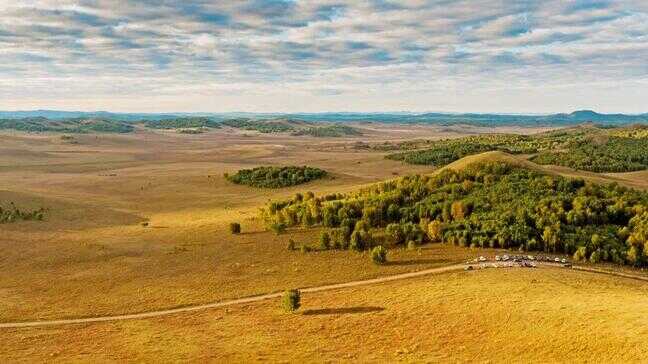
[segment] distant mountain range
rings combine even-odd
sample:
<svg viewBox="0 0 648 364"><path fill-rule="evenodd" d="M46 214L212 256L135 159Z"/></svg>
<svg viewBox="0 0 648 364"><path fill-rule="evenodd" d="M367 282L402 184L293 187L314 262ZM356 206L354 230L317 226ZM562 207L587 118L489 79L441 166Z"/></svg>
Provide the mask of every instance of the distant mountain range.
<svg viewBox="0 0 648 364"><path fill-rule="evenodd" d="M43 117L52 120L56 120L76 118L98 118L129 122L167 119L190 116L195 117L207 117L215 121L220 121L235 118L264 119L274 119L279 118L300 120L314 122L377 122L400 123L427 123L443 125L458 124L487 125L517 125L526 126L549 125L573 125L588 122L600 124L617 124L648 123L648 114L604 114L589 110L581 110L570 113L563 113L543 115L456 113L410 113L404 112L396 113L338 113L334 112L320 113L173 113L114 113L102 111L94 112L60 111L54 110L35 110L31 111L0 111L0 119L18 119Z"/></svg>

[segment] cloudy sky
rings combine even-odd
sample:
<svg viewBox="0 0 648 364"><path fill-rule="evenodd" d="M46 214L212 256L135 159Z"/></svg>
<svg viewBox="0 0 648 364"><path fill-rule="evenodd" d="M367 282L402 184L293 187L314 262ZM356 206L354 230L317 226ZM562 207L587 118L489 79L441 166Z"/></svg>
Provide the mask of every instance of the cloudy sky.
<svg viewBox="0 0 648 364"><path fill-rule="evenodd" d="M43 108L145 112L191 111L274 111L278 112L361 111L553 112L589 108L604 112L648 113L648 1L562 0L404 0L340 0L336 1L276 0L185 1L121 0L69 1L61 0L0 0L0 109L9 110Z"/></svg>

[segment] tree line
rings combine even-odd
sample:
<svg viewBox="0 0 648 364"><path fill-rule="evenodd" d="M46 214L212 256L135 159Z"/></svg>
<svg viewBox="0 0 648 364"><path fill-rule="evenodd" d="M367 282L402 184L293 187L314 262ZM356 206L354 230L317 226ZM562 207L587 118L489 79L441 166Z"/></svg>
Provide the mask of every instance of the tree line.
<svg viewBox="0 0 648 364"><path fill-rule="evenodd" d="M543 174L502 162L483 162L470 165L461 171L445 170L434 176L415 175L381 183L350 194L332 194L316 197L311 192L288 200L269 202L260 212L260 216L270 229L281 232L290 227L303 226L321 226L327 228L331 248L340 249L367 250L379 245L387 247L407 245L412 246L427 242L441 242L467 247L500 248L570 254L576 259L594 262L604 261L639 266L648 266L648 193L626 188L616 184L604 185L588 183L581 179L571 179Z"/></svg>
<svg viewBox="0 0 648 364"><path fill-rule="evenodd" d="M539 164L554 164L582 170L597 172L623 172L641 170L648 168L648 135L641 125L621 128L610 128L582 127L539 134L531 136L500 134L484 135L437 141L421 141L399 145L382 145L378 148L411 149L420 146L425 148L390 154L386 158L413 164L422 164L442 167L466 156L496 150L514 154L538 154L530 159Z"/></svg>

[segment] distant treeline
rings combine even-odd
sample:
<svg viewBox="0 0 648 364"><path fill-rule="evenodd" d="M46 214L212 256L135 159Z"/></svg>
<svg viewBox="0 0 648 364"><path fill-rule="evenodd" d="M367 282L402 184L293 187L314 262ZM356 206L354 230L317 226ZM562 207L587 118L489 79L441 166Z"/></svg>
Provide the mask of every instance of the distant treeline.
<svg viewBox="0 0 648 364"><path fill-rule="evenodd" d="M15 119L0 119L0 129L9 129L30 132L49 132L72 133L91 133L95 132L108 133L128 133L134 130L133 126L125 122L106 119L84 118L63 119L59 120L52 120L40 117L35 118Z"/></svg>
<svg viewBox="0 0 648 364"><path fill-rule="evenodd" d="M222 122L222 124L230 127L247 130L256 131L263 133L272 133L291 132L295 130L294 126L278 121L268 121L245 119L230 119Z"/></svg>
<svg viewBox="0 0 648 364"><path fill-rule="evenodd" d="M282 167L266 166L249 169L243 169L232 175L226 173L225 178L233 183L265 188L278 188L292 186L308 182L317 179L322 178L327 175L327 172L321 169L307 166L286 166Z"/></svg>
<svg viewBox="0 0 648 364"><path fill-rule="evenodd" d="M475 113L410 113L406 112L396 113L356 113L338 112L316 113L290 113L286 114L266 113L205 113L193 114L189 113L159 114L92 112L71 112L48 110L38 110L34 111L0 111L0 119L5 118L47 117L51 119L82 118L98 118L118 120L132 122L143 120L157 120L190 117L207 117L219 121L238 118L243 118L259 120L264 119L293 119L308 122L372 122L395 123L422 123L440 125L448 125L465 124L483 126L509 125L514 126L560 125L571 126L587 122L616 125L648 122L648 114L633 115L625 114L602 114L589 110L581 110L570 113L562 113L546 115L481 114Z"/></svg>
<svg viewBox="0 0 648 364"><path fill-rule="evenodd" d="M355 136L362 135L358 129L344 125L336 124L334 125L315 127L304 128L292 133L292 135L298 136L305 135L317 137L334 137Z"/></svg>
<svg viewBox="0 0 648 364"><path fill-rule="evenodd" d="M388 159L399 160L412 164L425 164L441 167L466 156L496 150L514 154L538 154L530 159L539 164L553 164L595 172L621 172L641 170L648 168L648 134L644 126L633 126L633 127L609 129L590 127L545 133L532 136L508 135L484 135L437 141L421 141L399 145L379 145L376 149L414 149L409 151L387 155ZM422 146L425 149L415 149Z"/></svg>
<svg viewBox="0 0 648 364"><path fill-rule="evenodd" d="M447 169L434 176L410 176L377 184L350 194L333 194L317 197L312 193L298 194L294 199L270 202L259 214L269 228L279 233L288 227L303 226L320 226L328 228L332 248L339 249L366 250L378 245L387 247L404 245L413 246L426 242L441 242L467 247L500 248L570 254L577 260L602 261L641 266L648 266L648 193L625 188L615 184L601 185L587 183L582 180L545 175L502 162L493 161L473 164L460 171Z"/></svg>
<svg viewBox="0 0 648 364"><path fill-rule="evenodd" d="M221 126L219 122L211 119L207 117L180 117L178 118L174 118L157 120L153 120L143 121L146 126L150 128L159 129L179 129L202 128L220 128Z"/></svg>
<svg viewBox="0 0 648 364"><path fill-rule="evenodd" d="M15 206L15 205L12 201L8 207L4 207L4 209L0 203L0 224L6 223L10 223L19 221L34 220L43 220L45 212L46 211L42 208L35 210L22 210Z"/></svg>

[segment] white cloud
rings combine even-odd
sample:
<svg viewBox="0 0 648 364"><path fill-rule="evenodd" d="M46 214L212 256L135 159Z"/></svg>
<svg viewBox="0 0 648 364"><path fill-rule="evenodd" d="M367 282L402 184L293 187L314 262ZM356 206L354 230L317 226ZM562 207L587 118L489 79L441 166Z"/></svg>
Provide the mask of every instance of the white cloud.
<svg viewBox="0 0 648 364"><path fill-rule="evenodd" d="M618 1L595 6L588 2L562 0L507 2L492 0L365 2L346 0L298 1L264 0L231 2L119 0L79 1L47 0L14 2L0 0L0 109L51 107L78 109L102 108L120 111L137 110L150 106L150 111L189 111L209 106L211 111L253 110L270 111L321 111L333 108L348 110L423 110L451 108L458 111L486 111L497 105L506 111L564 111L582 106L611 111L648 111L633 95L646 90L648 75L648 9L643 1ZM536 95L569 89L574 96L550 97L539 103Z"/></svg>

